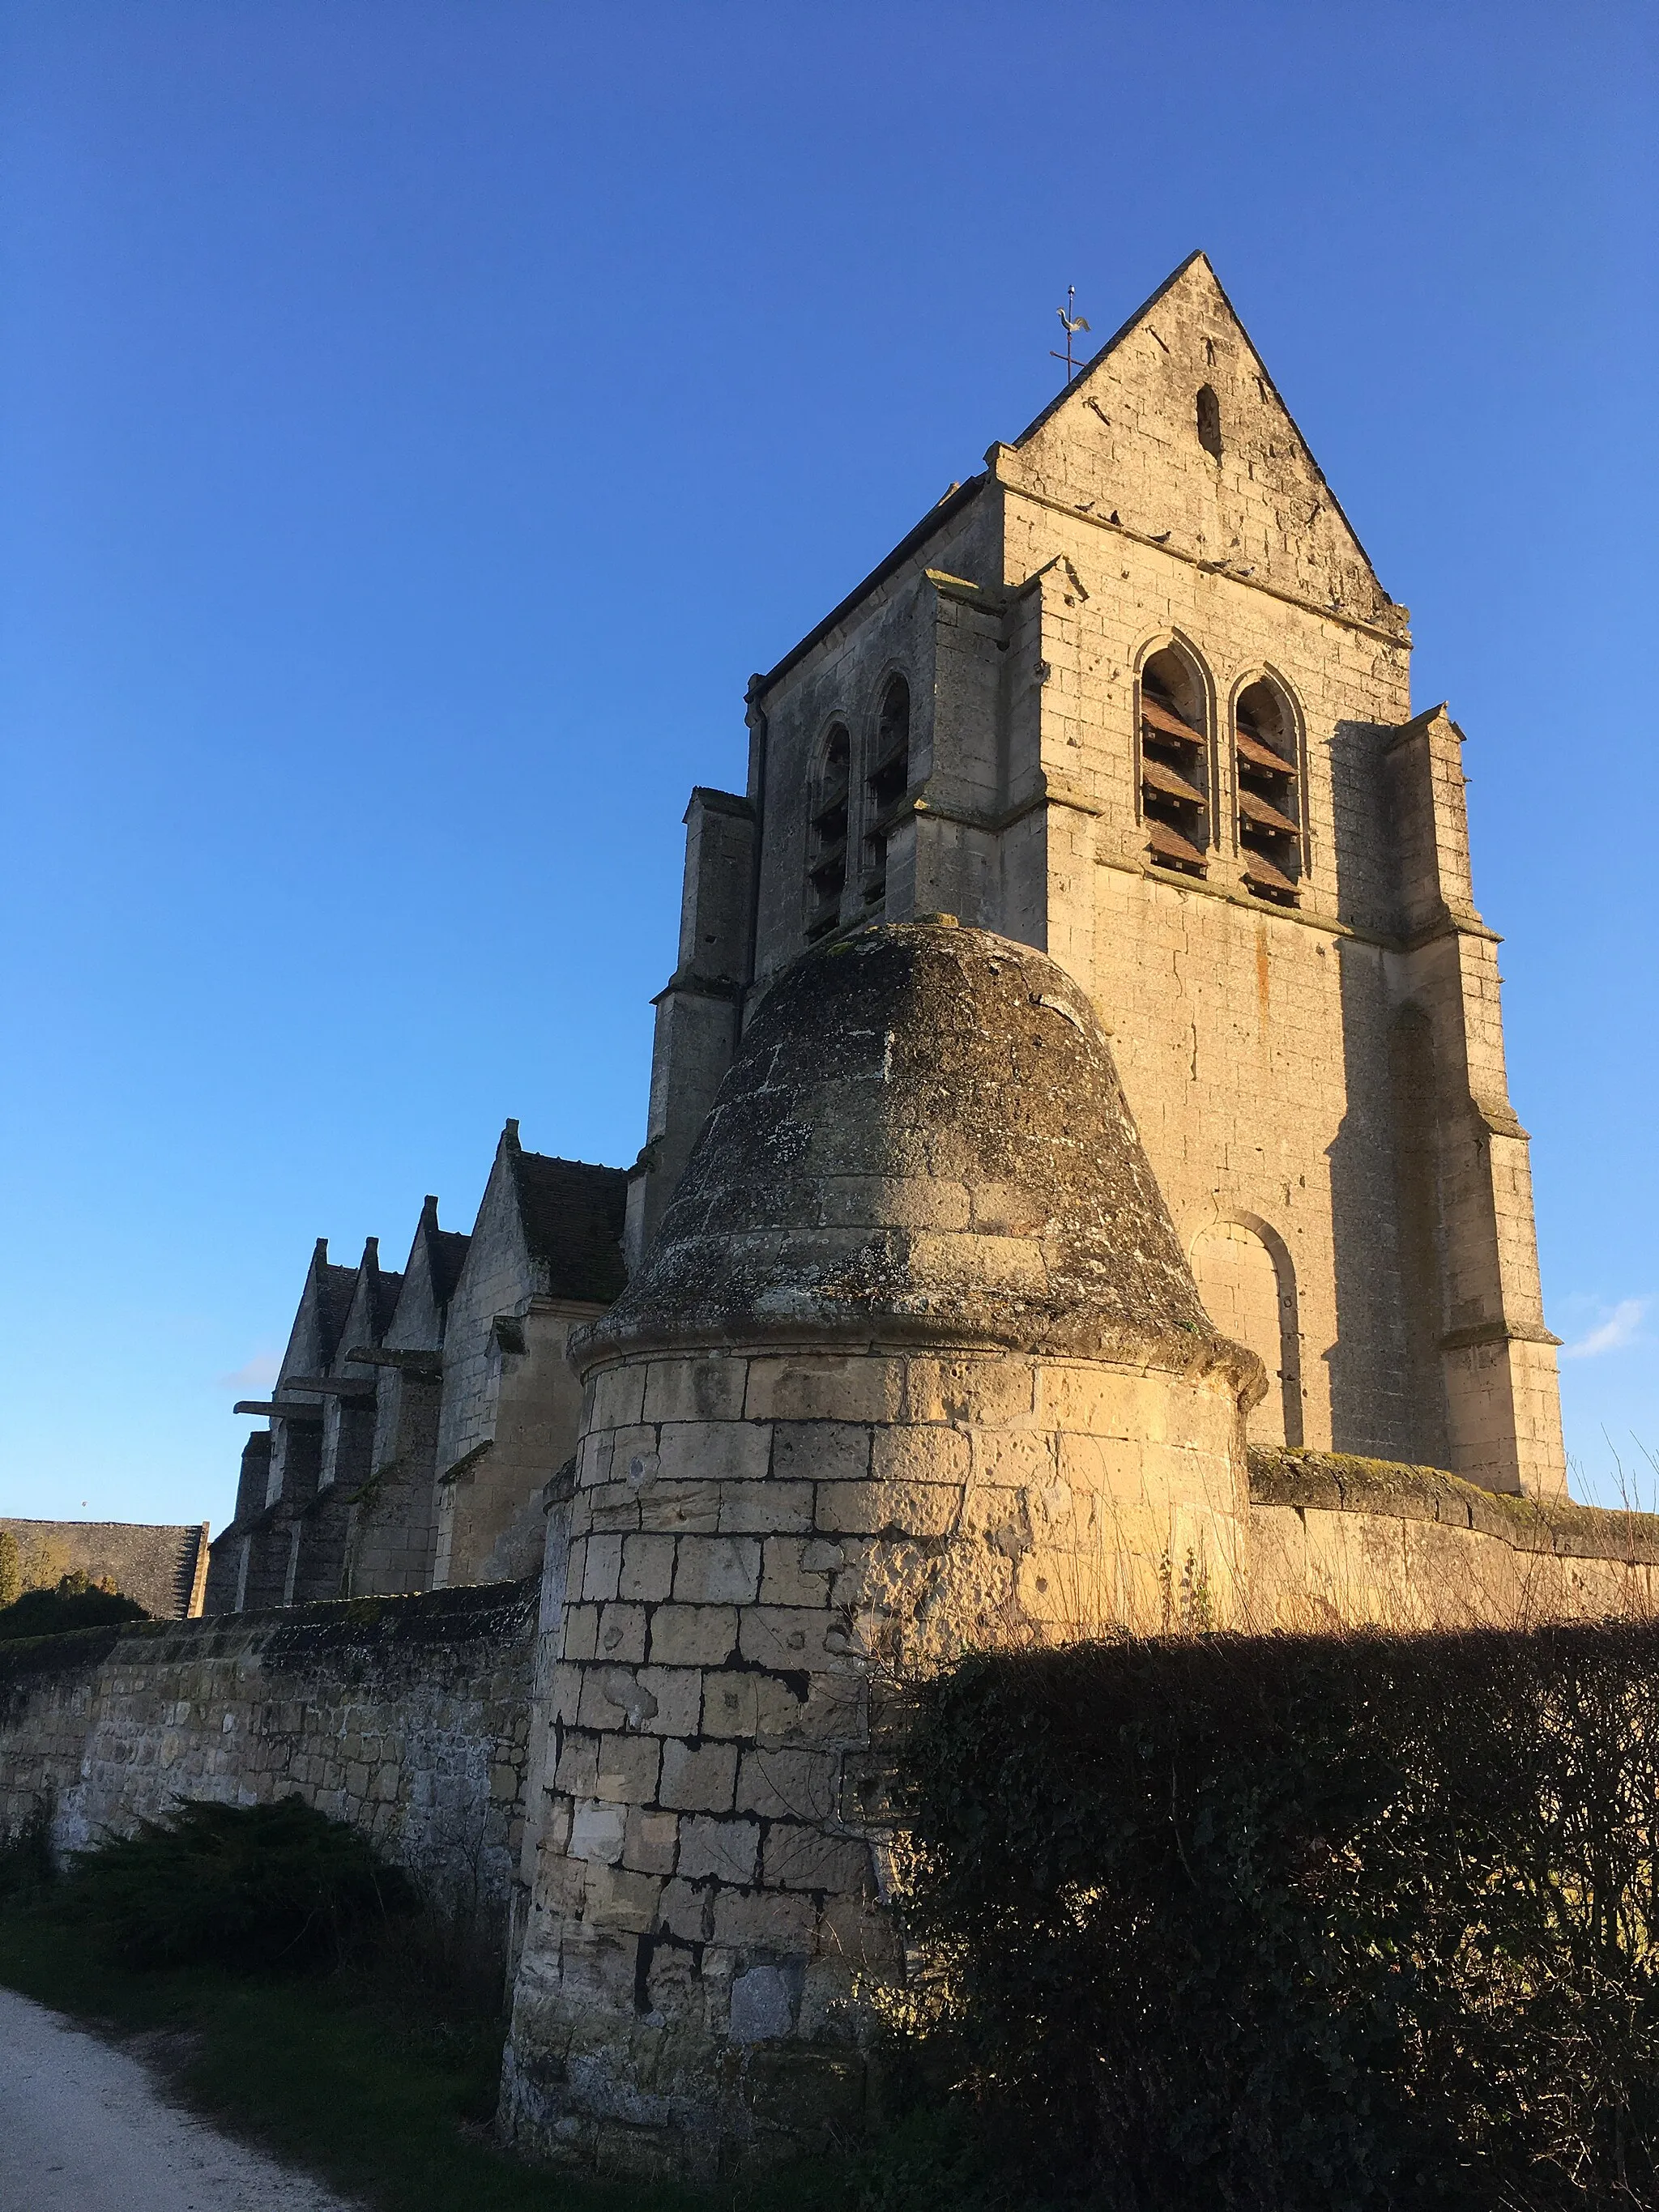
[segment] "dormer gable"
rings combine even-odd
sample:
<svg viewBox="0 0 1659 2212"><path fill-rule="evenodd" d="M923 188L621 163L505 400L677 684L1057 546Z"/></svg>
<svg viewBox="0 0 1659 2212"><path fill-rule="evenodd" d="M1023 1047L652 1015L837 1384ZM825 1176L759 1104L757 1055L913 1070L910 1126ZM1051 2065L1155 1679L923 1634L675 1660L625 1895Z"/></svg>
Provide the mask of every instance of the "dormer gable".
<svg viewBox="0 0 1659 2212"><path fill-rule="evenodd" d="M399 1278L398 1300L381 1340L388 1350L439 1352L443 1343L449 1305L471 1242L467 1233L441 1230L439 1222L439 1202L435 1194L426 1195L405 1265Z"/></svg>
<svg viewBox="0 0 1659 2212"><path fill-rule="evenodd" d="M327 1238L317 1238L295 1317L279 1370L278 1396L290 1376L315 1376L327 1373L338 1351L358 1279L358 1269L329 1263Z"/></svg>
<svg viewBox="0 0 1659 2212"><path fill-rule="evenodd" d="M993 447L987 460L998 479L1069 512L1110 525L1225 574L1254 581L1301 602L1406 635L1407 611L1392 602L1205 254L1195 252L1122 325L1060 395L1012 444ZM1011 569L1019 567L1017 539L1011 534Z"/></svg>
<svg viewBox="0 0 1659 2212"><path fill-rule="evenodd" d="M362 1348L379 1348L396 1308L401 1286L399 1274L380 1268L377 1238L371 1237L366 1242L356 1274L350 1302L335 1355L334 1371L341 1374L360 1366L352 1356Z"/></svg>
<svg viewBox="0 0 1659 2212"><path fill-rule="evenodd" d="M495 1285L491 1300L499 1312L523 1307L535 1296L605 1306L619 1294L624 1278L622 1244L628 1178L625 1170L526 1152L521 1145L517 1120L506 1121L477 1218L464 1272L470 1291L486 1269Z"/></svg>

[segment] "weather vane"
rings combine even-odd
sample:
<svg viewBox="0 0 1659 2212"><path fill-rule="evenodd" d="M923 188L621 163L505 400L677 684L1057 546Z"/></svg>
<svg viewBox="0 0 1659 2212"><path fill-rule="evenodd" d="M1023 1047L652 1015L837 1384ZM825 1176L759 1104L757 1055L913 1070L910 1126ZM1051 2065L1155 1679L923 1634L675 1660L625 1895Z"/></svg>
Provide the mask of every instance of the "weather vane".
<svg viewBox="0 0 1659 2212"><path fill-rule="evenodd" d="M1056 349L1050 349L1052 358L1064 361L1066 367L1066 385L1069 386L1080 364L1074 361L1073 341L1077 333L1089 331L1091 325L1085 318L1074 316L1072 312L1075 305L1075 286L1068 286L1067 304L1066 308L1056 310L1066 336L1066 347L1063 355Z"/></svg>

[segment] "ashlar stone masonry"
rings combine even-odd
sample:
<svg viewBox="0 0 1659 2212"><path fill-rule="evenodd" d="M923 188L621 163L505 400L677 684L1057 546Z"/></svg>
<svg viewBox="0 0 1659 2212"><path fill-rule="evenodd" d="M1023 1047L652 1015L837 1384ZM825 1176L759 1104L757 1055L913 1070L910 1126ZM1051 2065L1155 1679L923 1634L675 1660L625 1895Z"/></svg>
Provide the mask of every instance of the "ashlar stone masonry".
<svg viewBox="0 0 1659 2212"><path fill-rule="evenodd" d="M1241 1414L1265 1387L1260 1360L1218 1335L1205 1313L1117 1085L1109 1048L1086 994L1047 957L1011 941L939 924L872 927L805 957L779 979L752 1021L646 1261L615 1307L572 1347L586 1383L552 1716L556 1740L516 1994L505 2112L526 2148L619 2170L719 2171L863 2117L867 2089L859 1974L892 1962L893 1933L879 1913L880 1839L860 1796L877 1765L876 1676L953 1658L970 1645L1170 1625L1178 1605L1236 1618L1248 1504Z"/></svg>
<svg viewBox="0 0 1659 2212"><path fill-rule="evenodd" d="M891 1686L973 1645L1195 1627L1469 1624L1651 1607L1656 1526L1567 1503L1552 1336L1542 1315L1525 1135L1506 1089L1495 935L1474 904L1458 723L1410 697L1411 636L1205 258L1186 261L1027 429L949 492L859 587L749 690L746 789L692 793L678 960L659 999L646 1144L629 1173L526 1153L509 1122L470 1240L441 1230L430 1200L400 1276L314 1258L280 1380L246 1453L235 1521L215 1546L208 1609L279 1607L333 1592L416 1592L542 1570L513 1929L522 1936L501 2124L526 2153L601 2172L710 2174L795 2151L870 2117L868 1983L903 1971L886 1896Z"/></svg>

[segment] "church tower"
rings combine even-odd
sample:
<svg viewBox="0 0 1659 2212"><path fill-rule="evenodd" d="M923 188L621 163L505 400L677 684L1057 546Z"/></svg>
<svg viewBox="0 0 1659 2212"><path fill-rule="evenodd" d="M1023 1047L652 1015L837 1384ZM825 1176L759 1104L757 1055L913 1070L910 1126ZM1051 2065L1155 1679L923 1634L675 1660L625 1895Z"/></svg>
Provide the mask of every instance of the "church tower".
<svg viewBox="0 0 1659 2212"><path fill-rule="evenodd" d="M692 794L679 964L659 1000L648 1140L629 1191L629 1245L637 1261L661 1217L744 1030L775 975L809 946L867 926L945 914L1043 951L1086 989L1108 1034L1127 1101L1211 1319L1263 1358L1269 1390L1250 1418L1251 1437L1441 1466L1498 1491L1559 1496L1565 1489L1553 1339L1543 1324L1525 1134L1507 1097L1494 935L1474 907L1458 727L1443 706L1413 714L1407 611L1387 594L1206 258L1195 254L1141 307L1018 439L991 447L983 472L953 489L843 603L750 689L748 791Z"/></svg>

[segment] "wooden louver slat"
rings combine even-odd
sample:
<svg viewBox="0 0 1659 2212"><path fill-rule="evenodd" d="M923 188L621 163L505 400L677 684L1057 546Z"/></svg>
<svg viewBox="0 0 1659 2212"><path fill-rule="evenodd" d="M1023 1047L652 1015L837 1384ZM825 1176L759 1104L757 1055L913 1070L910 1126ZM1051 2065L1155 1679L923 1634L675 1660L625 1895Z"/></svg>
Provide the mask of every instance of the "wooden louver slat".
<svg viewBox="0 0 1659 2212"><path fill-rule="evenodd" d="M1293 779L1297 773L1294 764L1241 726L1237 731L1237 744L1240 758L1252 766Z"/></svg>
<svg viewBox="0 0 1659 2212"><path fill-rule="evenodd" d="M1245 820L1255 827L1293 836L1299 835L1297 823L1254 793L1241 787L1239 793L1239 810Z"/></svg>
<svg viewBox="0 0 1659 2212"><path fill-rule="evenodd" d="M1294 896L1297 889L1295 883L1256 849L1246 848L1243 855L1243 872L1247 880L1274 890Z"/></svg>
<svg viewBox="0 0 1659 2212"><path fill-rule="evenodd" d="M1163 793L1187 803L1201 806L1205 803L1203 793L1195 786L1164 764L1147 757L1142 760L1142 783Z"/></svg>
<svg viewBox="0 0 1659 2212"><path fill-rule="evenodd" d="M1149 819L1146 824L1150 850L1161 857L1175 860L1201 868L1205 864L1204 854L1185 837L1168 824L1155 819Z"/></svg>
<svg viewBox="0 0 1659 2212"><path fill-rule="evenodd" d="M1200 746L1206 743L1203 734L1153 699L1143 694L1141 701L1141 713L1143 722L1154 735Z"/></svg>

